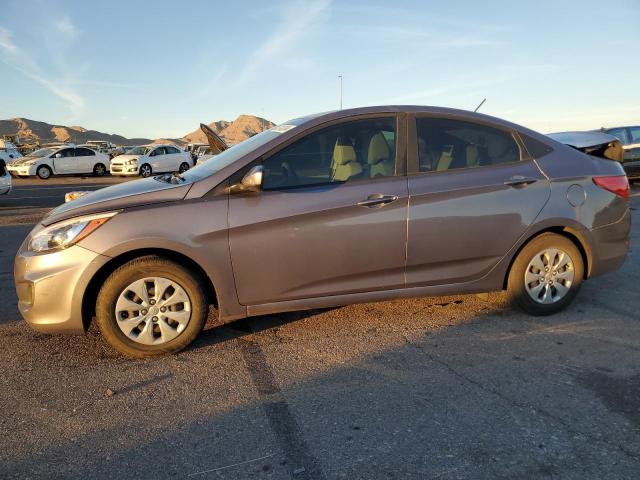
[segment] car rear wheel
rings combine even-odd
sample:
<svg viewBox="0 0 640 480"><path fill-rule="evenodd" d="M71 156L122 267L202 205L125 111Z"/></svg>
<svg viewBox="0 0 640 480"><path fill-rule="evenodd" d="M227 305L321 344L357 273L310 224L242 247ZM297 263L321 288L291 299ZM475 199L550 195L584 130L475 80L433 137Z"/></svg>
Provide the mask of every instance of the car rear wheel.
<svg viewBox="0 0 640 480"><path fill-rule="evenodd" d="M186 162L184 162L180 164L179 169L179 173L183 173L189 169L190 167L188 163Z"/></svg>
<svg viewBox="0 0 640 480"><path fill-rule="evenodd" d="M98 326L105 340L118 351L126 355L140 357L177 352L183 349L193 341L204 326L208 311L207 295L199 278L186 268L169 260L156 256L146 256L131 261L118 268L107 279L100 290L96 304L96 318Z"/></svg>
<svg viewBox="0 0 640 480"><path fill-rule="evenodd" d="M106 173L106 168L103 164L99 163L94 166L93 173L95 176L99 176L100 177L105 175Z"/></svg>
<svg viewBox="0 0 640 480"><path fill-rule="evenodd" d="M150 177L152 174L152 169L150 165L148 164L143 164L140 168L140 176L141 176L145 178Z"/></svg>
<svg viewBox="0 0 640 480"><path fill-rule="evenodd" d="M539 316L553 314L563 309L571 303L578 293L584 274L584 265L581 253L573 242L567 238L557 234L549 233L544 233L531 241L521 250L511 268L508 280L508 295L512 304L528 314Z"/></svg>
<svg viewBox="0 0 640 480"><path fill-rule="evenodd" d="M37 176L41 179L47 179L52 175L52 171L51 168L45 165L42 165L37 168L36 172Z"/></svg>

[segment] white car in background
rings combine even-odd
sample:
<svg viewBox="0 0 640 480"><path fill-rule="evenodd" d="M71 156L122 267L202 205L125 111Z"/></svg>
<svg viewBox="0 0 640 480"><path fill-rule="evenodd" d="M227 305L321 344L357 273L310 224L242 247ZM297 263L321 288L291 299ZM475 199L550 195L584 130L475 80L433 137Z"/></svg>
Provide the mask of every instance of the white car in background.
<svg viewBox="0 0 640 480"><path fill-rule="evenodd" d="M10 193L12 186L11 176L6 167L4 160L0 158L0 195L6 195Z"/></svg>
<svg viewBox="0 0 640 480"><path fill-rule="evenodd" d="M37 176L42 179L47 179L52 175L91 174L102 176L106 174L109 163L109 156L95 151L89 148L69 145L58 147L42 148L8 164L7 168L12 175L20 177Z"/></svg>
<svg viewBox="0 0 640 480"><path fill-rule="evenodd" d="M5 163L8 164L13 161L22 157L22 155L17 149L14 144L6 140L0 139L0 160L4 160Z"/></svg>
<svg viewBox="0 0 640 480"><path fill-rule="evenodd" d="M176 172L182 173L192 167L194 163L189 152L186 152L173 145L168 144L164 145L158 145L137 146L126 154L115 157L111 160L110 167L111 174L117 176L132 176L139 175L145 178L157 173Z"/></svg>

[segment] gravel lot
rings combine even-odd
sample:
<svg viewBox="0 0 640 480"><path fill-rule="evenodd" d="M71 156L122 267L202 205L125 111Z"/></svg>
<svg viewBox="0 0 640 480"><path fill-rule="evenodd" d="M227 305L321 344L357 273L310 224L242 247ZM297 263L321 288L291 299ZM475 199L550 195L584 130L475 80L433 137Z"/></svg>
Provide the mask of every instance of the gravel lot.
<svg viewBox="0 0 640 480"><path fill-rule="evenodd" d="M217 327L212 314L206 330L192 347L178 355L149 360L129 360L119 356L103 344L95 330L84 336L47 336L33 333L19 317L12 280L12 259L35 218L67 192L118 180L64 179L55 183L16 180L14 194L0 200L0 291L5 301L0 304L0 405L0 478L374 479L511 479L552 478L565 479L640 478L640 461L640 258L636 242L622 271L586 282L574 306L556 316L538 319L512 311L504 305L504 295L438 297L359 305L327 310L267 316ZM640 238L640 190L634 189L634 238Z"/></svg>

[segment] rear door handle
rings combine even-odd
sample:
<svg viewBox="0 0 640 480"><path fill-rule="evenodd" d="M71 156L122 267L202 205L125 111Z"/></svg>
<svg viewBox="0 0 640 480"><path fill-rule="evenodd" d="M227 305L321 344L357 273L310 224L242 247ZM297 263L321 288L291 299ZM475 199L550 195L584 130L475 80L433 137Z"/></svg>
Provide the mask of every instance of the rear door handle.
<svg viewBox="0 0 640 480"><path fill-rule="evenodd" d="M514 176L505 181L504 185L515 187L524 187L530 184L535 183L538 179L531 177L526 177L517 175L519 176Z"/></svg>
<svg viewBox="0 0 640 480"><path fill-rule="evenodd" d="M380 207L398 200L398 196L391 195L377 194L373 194L368 196L368 198L357 203L358 206L372 208L376 207Z"/></svg>

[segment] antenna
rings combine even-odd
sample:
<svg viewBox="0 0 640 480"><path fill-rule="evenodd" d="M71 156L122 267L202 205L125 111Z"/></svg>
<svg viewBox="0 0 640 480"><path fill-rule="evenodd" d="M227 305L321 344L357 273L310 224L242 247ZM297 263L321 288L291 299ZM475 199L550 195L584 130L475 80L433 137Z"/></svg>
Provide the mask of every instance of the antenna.
<svg viewBox="0 0 640 480"><path fill-rule="evenodd" d="M342 75L338 75L338 77L340 81L340 110L342 110L343 106L343 77Z"/></svg>
<svg viewBox="0 0 640 480"><path fill-rule="evenodd" d="M486 98L484 98L479 105L475 108L474 112L477 112L486 101Z"/></svg>

